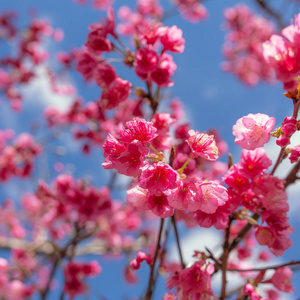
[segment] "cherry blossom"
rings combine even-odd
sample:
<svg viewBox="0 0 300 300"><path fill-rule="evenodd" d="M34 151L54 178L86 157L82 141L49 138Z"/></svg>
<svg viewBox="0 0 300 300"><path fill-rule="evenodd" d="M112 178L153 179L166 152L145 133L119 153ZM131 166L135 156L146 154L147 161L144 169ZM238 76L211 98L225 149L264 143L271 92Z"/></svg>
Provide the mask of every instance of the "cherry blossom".
<svg viewBox="0 0 300 300"><path fill-rule="evenodd" d="M233 127L233 134L236 138L235 139L235 143L243 148L243 149L252 150L262 146L269 141L270 137L270 133L273 129L275 124L275 117L270 117L264 114L258 113L256 114L249 114L246 116L239 119Z"/></svg>
<svg viewBox="0 0 300 300"><path fill-rule="evenodd" d="M219 156L219 151L217 147L213 136L210 136L206 134L202 134L193 130L191 130L188 132L190 136L187 141L192 151L192 157L196 157L200 156L208 160L216 160Z"/></svg>

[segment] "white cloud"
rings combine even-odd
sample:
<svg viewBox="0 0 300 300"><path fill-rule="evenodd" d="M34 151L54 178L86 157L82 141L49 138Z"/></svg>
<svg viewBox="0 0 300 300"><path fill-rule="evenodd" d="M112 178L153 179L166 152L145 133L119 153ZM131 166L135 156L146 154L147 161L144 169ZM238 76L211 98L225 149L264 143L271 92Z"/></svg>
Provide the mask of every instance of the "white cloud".
<svg viewBox="0 0 300 300"><path fill-rule="evenodd" d="M197 227L199 228L192 229L181 238L180 239L181 242L184 261L188 264L192 261L192 257L194 253L194 250L205 251L205 247L209 248L217 256L216 250L219 249L222 242L222 236L221 232L216 230L213 228L208 229ZM178 249L175 241L170 248L170 261L179 261Z"/></svg>
<svg viewBox="0 0 300 300"><path fill-rule="evenodd" d="M74 95L61 95L54 93L51 87L49 79L47 75L47 71L45 66L41 66L37 68L36 74L37 74L36 78L32 80L29 84L22 88L22 92L26 100L32 105L50 106L56 108L62 112L66 111L74 99ZM68 81L63 84L70 84Z"/></svg>

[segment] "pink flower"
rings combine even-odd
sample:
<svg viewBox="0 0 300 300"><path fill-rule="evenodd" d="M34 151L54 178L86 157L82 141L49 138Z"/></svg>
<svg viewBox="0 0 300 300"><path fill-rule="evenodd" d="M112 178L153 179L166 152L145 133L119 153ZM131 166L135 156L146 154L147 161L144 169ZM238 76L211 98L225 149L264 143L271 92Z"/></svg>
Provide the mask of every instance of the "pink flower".
<svg viewBox="0 0 300 300"><path fill-rule="evenodd" d="M110 65L106 63L99 63L93 68L94 70L93 77L97 84L99 86L103 88L107 87L113 83L117 76L115 69Z"/></svg>
<svg viewBox="0 0 300 300"><path fill-rule="evenodd" d="M238 165L240 168L241 173L247 178L252 179L252 180L266 170L272 165L272 162L268 157L264 149L262 148L257 148L257 149L250 151L252 150L247 150L243 149L241 155L241 159Z"/></svg>
<svg viewBox="0 0 300 300"><path fill-rule="evenodd" d="M151 73L151 78L158 86L163 87L169 87L173 86L174 83L170 78L174 73L177 67L173 60L172 56L166 53L163 53L160 58L159 61L157 68Z"/></svg>
<svg viewBox="0 0 300 300"><path fill-rule="evenodd" d="M104 158L107 160L102 164L105 169L112 169L115 167L115 163L118 157L125 151L126 151L126 146L120 143L115 137L110 134L108 134L108 135L103 146L104 154Z"/></svg>
<svg viewBox="0 0 300 300"><path fill-rule="evenodd" d="M130 143L135 140L147 145L147 144L157 136L156 132L157 130L154 126L152 122L148 122L143 119L137 118L134 119L134 120L126 122L126 127L128 128L124 128L120 133L120 141L124 143Z"/></svg>
<svg viewBox="0 0 300 300"><path fill-rule="evenodd" d="M112 51L112 45L110 41L106 38L106 34L104 33L100 30L94 31L90 32L88 36L88 40L85 44L85 45L91 54L97 55L101 54L103 52L108 52Z"/></svg>
<svg viewBox="0 0 300 300"><path fill-rule="evenodd" d="M135 141L127 145L127 147L125 151L121 153L119 157L117 158L115 162L114 167L118 172L118 173L126 175L135 177L139 176L141 172L140 168L145 164L144 160L145 156L149 153L149 150L142 145L139 141L135 140Z"/></svg>
<svg viewBox="0 0 300 300"><path fill-rule="evenodd" d="M228 225L228 223L230 211L226 211L224 208L225 204L224 206L218 206L216 212L212 213L206 213L200 210L196 211L194 214L194 216L199 226L206 228L209 228L213 226L217 229L219 230L221 229L225 229Z"/></svg>
<svg viewBox="0 0 300 300"><path fill-rule="evenodd" d="M202 204L202 193L201 189L198 189L195 183L195 181L189 179L185 179L176 182L177 188L170 191L168 197L169 202L171 206L177 209L182 210L194 211L199 210Z"/></svg>
<svg viewBox="0 0 300 300"><path fill-rule="evenodd" d="M149 165L145 166L142 170L141 175L139 179L139 185L143 188L147 189L152 194L159 196L166 190L176 188L176 182L179 178L179 174L168 165L162 162L158 162L157 164Z"/></svg>
<svg viewBox="0 0 300 300"><path fill-rule="evenodd" d="M101 272L101 268L97 261L92 261L88 263L79 263L71 261L66 264L64 268L64 272L65 282L64 289L70 298L72 299L76 296L85 293L88 288L86 284L82 282L86 277L95 276Z"/></svg>
<svg viewBox="0 0 300 300"><path fill-rule="evenodd" d="M285 40L284 38L278 35L272 35L269 41L263 42L263 54L265 58L273 67L276 73L276 78L284 83L284 89L289 90L294 90L297 85L296 78L300 73L300 45L295 44Z"/></svg>
<svg viewBox="0 0 300 300"><path fill-rule="evenodd" d="M199 209L200 210L206 213L215 213L217 209L219 206L223 206L227 201L228 200L228 196L227 189L219 184L215 182L211 181L212 182L204 182L200 184L199 188L201 188L202 192L202 198L201 205Z"/></svg>
<svg viewBox="0 0 300 300"><path fill-rule="evenodd" d="M130 89L132 85L129 81L121 79L120 77L117 77L109 88L106 88L102 90L101 100L101 104L104 109L112 109L116 107L122 102L126 100L129 96L130 94Z"/></svg>
<svg viewBox="0 0 300 300"><path fill-rule="evenodd" d="M105 10L109 7L108 6L112 5L113 1L114 0L93 0L93 7L97 8L96 9Z"/></svg>
<svg viewBox="0 0 300 300"><path fill-rule="evenodd" d="M282 30L282 34L285 38L278 35L272 35L269 41L268 41L263 44L264 52L264 56L267 61L272 65L275 70L277 78L284 83L283 88L287 90L294 90L297 86L296 78L300 73L300 15L299 13L295 19L295 25L291 25L287 27Z"/></svg>
<svg viewBox="0 0 300 300"><path fill-rule="evenodd" d="M270 137L270 133L274 127L275 123L275 117L270 117L264 114L258 113L256 114L249 114L246 116L239 119L233 127L233 134L236 138L235 139L235 143L245 149L249 150L253 150L257 148L262 146L269 141Z"/></svg>
<svg viewBox="0 0 300 300"><path fill-rule="evenodd" d="M156 52L150 47L140 47L137 51L135 57L134 65L134 69L138 74L140 73L144 74L149 72L154 71L157 66L158 62L158 56Z"/></svg>
<svg viewBox="0 0 300 300"><path fill-rule="evenodd" d="M22 282L19 280L13 280L9 282L8 283L5 289L5 299L10 300L23 300L29 297L33 294L33 289L27 286Z"/></svg>
<svg viewBox="0 0 300 300"><path fill-rule="evenodd" d="M258 226L255 230L255 236L257 241L260 245L264 245L268 246L270 250L274 255L279 256L283 255L283 254L287 248L288 249L292 244L292 242L290 238L285 235L281 234L269 226Z"/></svg>
<svg viewBox="0 0 300 300"><path fill-rule="evenodd" d="M285 147L290 144L290 137L296 132L297 128L297 120L293 117L285 117L284 121L282 123L281 130L277 130L279 131L279 136L276 141L276 144L281 147Z"/></svg>
<svg viewBox="0 0 300 300"><path fill-rule="evenodd" d="M126 200L132 205L142 211L148 209L146 200L147 198L147 193L148 193L147 189L144 189L137 185L135 185L133 186L127 190L127 195Z"/></svg>
<svg viewBox="0 0 300 300"><path fill-rule="evenodd" d="M175 25L171 27L163 27L159 29L160 35L161 33L160 39L161 43L163 46L163 51L169 51L178 53L182 53L184 51L184 47L185 41L182 37L182 30L177 28Z"/></svg>
<svg viewBox="0 0 300 300"><path fill-rule="evenodd" d="M92 79L95 68L95 67L97 64L97 58L86 49L88 48L84 48L75 55L77 62L76 70L81 73L84 78L84 79L88 81Z"/></svg>
<svg viewBox="0 0 300 300"><path fill-rule="evenodd" d="M285 267L284 267L276 269L276 270L271 280L274 286L275 287L279 290L283 292L289 293L293 293L294 291L291 281L291 278L293 274L293 271L287 266Z"/></svg>
<svg viewBox="0 0 300 300"><path fill-rule="evenodd" d="M180 272L179 277L179 284L182 291L183 296L178 299L188 299L188 295L190 299L211 299L214 295L211 286L211 274L214 270L214 268L210 266L205 264L205 261L196 261L192 266L185 269Z"/></svg>
<svg viewBox="0 0 300 300"><path fill-rule="evenodd" d="M284 122L283 120L281 129L284 135L291 136L296 132L297 128L297 120L293 117L285 117Z"/></svg>
<svg viewBox="0 0 300 300"><path fill-rule="evenodd" d="M199 156L211 161L216 160L219 156L219 152L213 135L209 135L192 130L189 130L188 134L189 133L190 137L186 140L190 147L192 151L192 157L199 157Z"/></svg>
<svg viewBox="0 0 300 300"><path fill-rule="evenodd" d="M156 195L149 195L148 199L147 200L147 208L151 210L154 214L162 218L166 218L172 216L174 213L174 208L169 205L168 198L163 192L162 194L158 196Z"/></svg>

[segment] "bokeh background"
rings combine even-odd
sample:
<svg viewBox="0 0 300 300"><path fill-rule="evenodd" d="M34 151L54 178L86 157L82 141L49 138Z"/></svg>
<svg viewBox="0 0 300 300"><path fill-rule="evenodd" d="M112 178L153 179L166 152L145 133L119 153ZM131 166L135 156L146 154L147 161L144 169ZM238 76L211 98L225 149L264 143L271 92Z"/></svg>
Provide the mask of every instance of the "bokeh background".
<svg viewBox="0 0 300 300"><path fill-rule="evenodd" d="M236 5L239 1L229 0L223 1L211 0L203 2L209 14L207 19L196 24L192 24L182 19L179 13L175 13L165 21L168 26L176 25L182 29L186 44L184 53L172 55L178 67L173 77L175 85L166 92L172 97L177 97L184 103L186 121L191 122L191 128L200 131L204 131L214 128L218 129L222 138L227 142L234 162L238 162L241 148L235 145L232 127L238 119L250 113L264 113L276 118L276 127L280 126L285 116L292 115L292 102L284 96L281 83L268 84L263 82L253 87L246 86L232 74L223 72L220 67L223 60L222 48L226 31L223 25L224 19L223 12L225 8ZM18 12L18 22L21 27L28 23L29 15L35 14L37 17L49 20L53 27L64 29L64 39L58 43L45 39L45 48L52 53L60 51L69 51L73 48L79 48L86 42L89 25L100 20L100 16L106 16L105 12L93 9L91 3L80 5L71 0L0 0L0 12L11 10ZM22 112L14 113L6 99L0 99L0 129L13 128L17 134L26 131L31 132L38 123L39 129L38 135L43 136L45 125L42 113L46 106L51 105L63 110L68 108L74 97L54 94L51 89L42 67L39 76L21 91L25 95ZM52 180L57 174L53 168L53 163L60 160L66 171L74 174L75 178L87 177L98 187L105 185L108 181L108 171L103 170L101 164L103 160L101 149L93 149L90 155L82 156L80 143L73 140L71 133L65 132L54 146L64 147L65 155L58 157L54 154L43 155L39 160L39 167L47 180ZM126 262L122 255L118 257L91 257L99 260L103 270L98 278L90 280L91 288L89 295L81 299L124 299L139 298L145 290L149 273L148 266L144 266L138 271L139 283L133 286L128 286L122 277L122 269ZM187 231L184 226L179 227L186 262L190 261L193 250L204 250L204 245L216 250L221 243L221 234L213 229L196 229ZM291 237L295 244L281 257L276 259L276 263L300 259L299 251L300 241L300 187L299 183L289 187L290 221L295 230ZM80 73L71 72L67 80L76 87L76 93L86 101L92 101L100 97L100 89L94 84L86 85ZM0 186L0 199L12 198L17 204L24 190L32 189L32 185L27 182L12 180ZM300 10L297 1L275 1L270 1L276 10L282 12L283 18L287 25ZM118 74L125 79L134 80L140 85L144 84L135 78L133 71L119 65L115 64ZM300 276L295 274L293 281L295 295L283 295L284 299L296 299L300 297ZM270 157L274 162L280 150L273 139L265 147ZM116 13L121 5L135 6L135 0L115 0L113 6ZM275 174L281 178L285 177L291 166L288 162L280 167ZM242 1L256 12L269 18L254 1ZM154 298L159 300L164 293L164 281L160 280ZM173 237L171 236L169 250L172 257L178 259ZM164 0L160 4L167 10L171 8L171 4ZM1 57L9 50L0 44L0 53ZM57 286L60 286L61 273L56 275ZM120 192L115 196L124 200L124 193ZM48 299L56 299L57 295L54 291ZM53 55L51 65L58 65ZM292 140L293 144L299 144L300 139L298 134L298 140ZM213 285L218 290L217 280ZM8 256L3 250L0 255ZM125 38L123 43L129 43ZM119 182L125 182L122 177Z"/></svg>

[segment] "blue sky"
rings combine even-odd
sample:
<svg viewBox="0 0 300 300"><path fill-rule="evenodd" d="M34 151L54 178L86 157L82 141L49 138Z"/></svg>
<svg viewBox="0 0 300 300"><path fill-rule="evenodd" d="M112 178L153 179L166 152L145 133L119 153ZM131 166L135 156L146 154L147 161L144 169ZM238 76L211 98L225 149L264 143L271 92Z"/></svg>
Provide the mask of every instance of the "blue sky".
<svg viewBox="0 0 300 300"><path fill-rule="evenodd" d="M234 144L234 137L232 133L232 127L239 118L250 113L263 113L276 117L276 128L280 125L286 115L291 115L292 108L291 101L284 97L281 84L260 84L252 89L244 85L231 74L225 73L220 70L220 65L223 59L221 50L224 40L225 32L221 29L224 8L235 5L239 1L229 0L224 1L212 0L204 2L210 15L207 20L194 25L185 21L178 15L174 16L167 20L166 25L176 25L183 30L183 35L186 40L185 53L173 55L178 68L174 76L175 86L169 91L175 96L179 97L183 101L187 112L186 116L193 129L203 131L213 128L219 129L221 135L228 143L230 152L234 154L233 161L238 162L241 149ZM79 6L71 0L0 0L0 11L17 10L19 14L19 22L21 26L28 22L27 12L31 8L35 8L38 17L49 19L54 28L62 28L65 33L65 39L61 43L46 42L46 46L50 51L69 50L75 47L80 48L86 40L88 32L88 25L98 21L103 12L92 10L91 5ZM37 86L25 90L26 97L23 111L18 114L10 114L11 109L3 99L0 103L0 129L13 127L17 133L29 128L33 120L43 122L39 115L45 106L45 101L41 101L41 96L47 96L47 104L55 100L57 104L69 103L70 99L49 97L46 85L39 81ZM107 176L100 165L103 160L100 149L95 149L90 156L83 157L81 162L77 160L80 155L80 145L73 141L70 135L66 134L61 141L68 150L63 162L75 170L75 177L90 176L97 186L105 185ZM116 289L116 278L120 281L120 262L104 259L100 261L103 268L103 277L99 277L100 282L95 279L92 284L93 290L99 289L109 299L119 299L123 296L139 296L142 292L146 283L143 274L148 274L148 269L144 266L140 272L142 283L137 287L127 288L123 283ZM87 102L97 99L100 94L99 88L93 85L87 88L80 75L73 73L70 78L71 82L76 86L78 92ZM299 258L299 221L296 214L291 214L291 222L295 229L293 236L294 246L279 260L286 261ZM2 187L3 197L11 197L17 200L18 196L13 182ZM285 19L288 20L300 10L296 5L286 11ZM133 72L129 73L124 67L120 69L115 65L122 78L133 78ZM299 202L300 189L298 184L297 188L293 187L291 201ZM122 5L127 4L132 6L135 1L123 1L115 0L115 11ZM274 159L279 151L278 146L268 147L269 155ZM291 299L300 296L300 287L296 286L296 279L294 282L296 292ZM288 170L289 165L282 167L283 178ZM252 1L243 1L251 7L257 9ZM96 293L92 291L90 299L98 299ZM300 209L296 204L292 203L293 211ZM274 1L280 7L282 1ZM55 174L50 168L50 177ZM181 228L181 234L185 233L185 229ZM35 113L34 119L32 116L33 108ZM50 299L56 299L55 293ZM26 184L19 189L27 188ZM40 94L42 86L44 93ZM0 49L0 54L4 51Z"/></svg>

